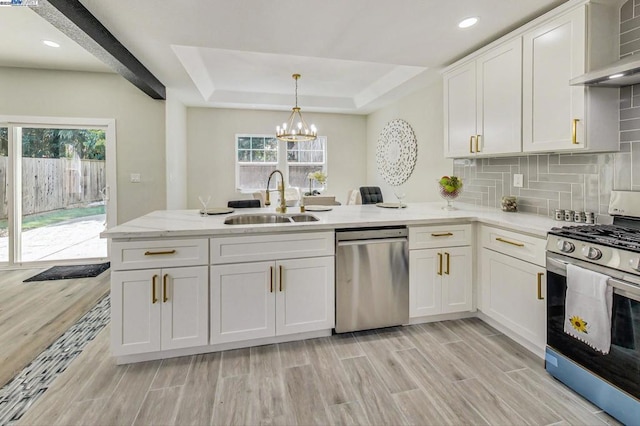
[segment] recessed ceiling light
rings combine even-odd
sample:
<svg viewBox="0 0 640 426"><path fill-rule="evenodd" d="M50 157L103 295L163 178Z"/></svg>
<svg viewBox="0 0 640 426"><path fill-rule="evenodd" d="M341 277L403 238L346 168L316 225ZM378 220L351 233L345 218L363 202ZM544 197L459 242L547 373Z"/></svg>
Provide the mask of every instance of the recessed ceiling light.
<svg viewBox="0 0 640 426"><path fill-rule="evenodd" d="M614 79L619 78L624 76L624 73L617 73L619 74L614 74L610 76L609 75L609 79Z"/></svg>
<svg viewBox="0 0 640 426"><path fill-rule="evenodd" d="M49 40L45 40L41 41L47 46L57 48L61 45L53 41Z"/></svg>
<svg viewBox="0 0 640 426"><path fill-rule="evenodd" d="M478 22L478 18L476 17L469 17L471 18L467 18L461 21L458 25L459 28L466 28L470 27L474 25Z"/></svg>

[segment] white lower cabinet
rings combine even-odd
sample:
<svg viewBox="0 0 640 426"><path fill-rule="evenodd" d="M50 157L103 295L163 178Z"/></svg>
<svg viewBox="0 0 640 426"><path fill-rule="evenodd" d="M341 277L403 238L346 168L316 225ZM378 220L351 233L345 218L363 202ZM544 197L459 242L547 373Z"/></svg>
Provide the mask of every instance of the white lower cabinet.
<svg viewBox="0 0 640 426"><path fill-rule="evenodd" d="M502 328L504 332L539 353L543 353L546 342L546 271L544 265L544 250L545 240L483 225L482 234L483 247L480 255L481 285L480 310L495 322L497 327Z"/></svg>
<svg viewBox="0 0 640 426"><path fill-rule="evenodd" d="M468 247L452 247L436 249L410 250L410 317L412 318L439 314L470 311L472 307L473 284L472 277L472 248Z"/></svg>
<svg viewBox="0 0 640 426"><path fill-rule="evenodd" d="M544 280L545 268L483 248L482 259L482 282L486 287L483 292L483 311L488 315L539 347L544 347L546 340L546 303L544 299Z"/></svg>
<svg viewBox="0 0 640 426"><path fill-rule="evenodd" d="M217 344L306 332L331 329L335 326L334 283L334 256L218 265L211 265L210 290L210 305L211 309L210 330L210 344Z"/></svg>
<svg viewBox="0 0 640 426"><path fill-rule="evenodd" d="M113 271L111 277L111 299L112 321L111 326L112 352L117 356L136 354L206 345L208 341L208 328L207 267L203 266L123 271Z"/></svg>

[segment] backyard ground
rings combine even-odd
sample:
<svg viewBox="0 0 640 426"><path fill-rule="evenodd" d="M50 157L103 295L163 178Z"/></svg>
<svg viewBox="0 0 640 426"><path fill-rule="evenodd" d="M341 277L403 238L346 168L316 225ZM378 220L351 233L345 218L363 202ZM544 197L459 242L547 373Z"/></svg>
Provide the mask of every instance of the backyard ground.
<svg viewBox="0 0 640 426"><path fill-rule="evenodd" d="M103 205L88 208L66 209L44 214L34 215L25 219L23 223L22 244L22 262L59 260L66 259L107 258L107 241L99 237L100 232L104 231L106 218ZM0 221L0 262L8 262L8 239L6 222Z"/></svg>

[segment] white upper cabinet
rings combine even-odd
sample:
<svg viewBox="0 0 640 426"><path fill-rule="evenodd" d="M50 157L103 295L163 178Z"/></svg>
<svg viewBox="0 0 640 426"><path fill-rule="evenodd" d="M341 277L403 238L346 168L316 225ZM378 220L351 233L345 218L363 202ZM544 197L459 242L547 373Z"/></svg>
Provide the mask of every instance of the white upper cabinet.
<svg viewBox="0 0 640 426"><path fill-rule="evenodd" d="M477 113L476 88L476 64L474 60L453 70L444 76L445 130L445 153L447 157L462 157L472 155L473 147L473 140L476 134L476 117Z"/></svg>
<svg viewBox="0 0 640 426"><path fill-rule="evenodd" d="M598 56L610 57L611 52L600 48L590 48L589 37L607 37L596 32L602 27L590 21L590 15L602 21L607 19L607 14L598 14L601 5L585 5L545 23L524 34L523 79L523 152L576 151L610 151L618 149L618 90L614 88L587 88L583 86L569 86L568 81L589 71L589 60L596 61Z"/></svg>
<svg viewBox="0 0 640 426"><path fill-rule="evenodd" d="M521 104L522 88L521 84L522 54L521 38L517 38L493 49L473 61L465 63L451 70L444 75L445 105L445 150L447 157L467 157L500 153L519 152L521 148Z"/></svg>
<svg viewBox="0 0 640 426"><path fill-rule="evenodd" d="M517 38L488 52L477 60L478 94L477 124L478 128L477 143L475 150L478 155L513 153L521 152L522 73L522 44L521 39Z"/></svg>
<svg viewBox="0 0 640 426"><path fill-rule="evenodd" d="M618 90L614 88L570 86L568 81L596 67L616 61L618 25L617 17L618 11L615 5L572 0L461 60L444 71L444 116L445 156L453 158L511 155L529 152L597 151L615 151L619 149L618 122Z"/></svg>

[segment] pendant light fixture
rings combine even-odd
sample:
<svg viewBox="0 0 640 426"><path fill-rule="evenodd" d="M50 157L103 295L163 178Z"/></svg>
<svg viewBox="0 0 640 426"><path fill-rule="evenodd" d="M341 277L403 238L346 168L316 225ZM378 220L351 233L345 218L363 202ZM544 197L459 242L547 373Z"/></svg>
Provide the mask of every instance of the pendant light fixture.
<svg viewBox="0 0 640 426"><path fill-rule="evenodd" d="M309 127L302 116L301 110L298 104L298 80L302 76L299 74L293 74L292 76L295 81L295 107L292 108L292 111L287 121L276 128L276 135L277 139L289 142L310 141L317 139L317 129L313 124Z"/></svg>

